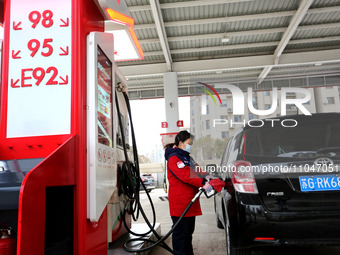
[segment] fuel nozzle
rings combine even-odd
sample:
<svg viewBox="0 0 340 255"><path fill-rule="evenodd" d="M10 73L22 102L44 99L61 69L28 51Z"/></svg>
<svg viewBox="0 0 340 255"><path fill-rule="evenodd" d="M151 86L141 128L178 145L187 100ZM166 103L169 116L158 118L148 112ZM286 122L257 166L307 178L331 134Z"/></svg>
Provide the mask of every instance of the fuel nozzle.
<svg viewBox="0 0 340 255"><path fill-rule="evenodd" d="M225 182L217 178L218 179L211 179L207 182L210 184L211 188L208 188L210 189L204 191L205 196L208 198L209 198L215 195L222 190L225 186Z"/></svg>
<svg viewBox="0 0 340 255"><path fill-rule="evenodd" d="M211 198L212 197L218 193L212 186L210 189L204 191L204 193L207 198Z"/></svg>

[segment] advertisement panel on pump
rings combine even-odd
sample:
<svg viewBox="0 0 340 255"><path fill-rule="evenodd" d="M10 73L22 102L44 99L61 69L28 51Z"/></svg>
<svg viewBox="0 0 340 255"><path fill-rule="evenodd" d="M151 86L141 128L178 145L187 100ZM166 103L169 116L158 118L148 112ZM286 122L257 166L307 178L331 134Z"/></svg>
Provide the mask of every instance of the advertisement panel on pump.
<svg viewBox="0 0 340 255"><path fill-rule="evenodd" d="M98 143L106 145L110 147L114 146L113 145L112 132L113 125L112 120L112 64L110 60L106 57L104 53L98 45L97 52L97 67L98 105Z"/></svg>
<svg viewBox="0 0 340 255"><path fill-rule="evenodd" d="M87 42L87 111L87 152L88 156L87 160L88 164L87 168L88 176L87 181L88 185L87 194L87 217L93 222L97 222L105 208L116 186L117 179L116 166L115 140L113 134L115 120L113 108L115 104L115 91L114 86L115 82L114 69L114 62L113 38L112 34L100 32L93 32L88 35Z"/></svg>

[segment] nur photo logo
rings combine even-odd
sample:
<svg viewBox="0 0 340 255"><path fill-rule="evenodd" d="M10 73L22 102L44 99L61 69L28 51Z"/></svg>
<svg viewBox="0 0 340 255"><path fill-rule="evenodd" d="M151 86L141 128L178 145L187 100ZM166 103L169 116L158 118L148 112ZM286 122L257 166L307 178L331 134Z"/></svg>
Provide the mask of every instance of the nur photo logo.
<svg viewBox="0 0 340 255"><path fill-rule="evenodd" d="M203 85L208 88L212 91L214 92L214 93L217 97L218 98L221 105L222 107L222 102L220 97L218 93L212 86L202 82L197 82L202 85ZM208 94L209 94L213 101L214 101L216 107L217 105L216 101L211 92L206 89L200 87L198 87L202 90Z"/></svg>
<svg viewBox="0 0 340 255"><path fill-rule="evenodd" d="M311 98L311 94L309 90L305 88L289 87L283 87L279 90L281 90L280 97L278 95L278 89L274 88L271 90L272 100L270 108L264 110L256 109L253 104L253 88L248 86L247 93L247 104L248 108L245 112L245 96L242 90L238 87L234 85L226 84L215 84L215 87L223 88L227 89L231 92L232 98L232 111L233 115L244 115L250 113L260 116L267 116L273 114L277 109L280 104L280 115L286 117L287 105L293 105L305 115L312 115L306 108L303 104L309 102ZM214 97L210 91L206 89L207 88L210 89L217 97L222 107L222 101L220 96L214 87L206 83L197 82L206 88L199 88L203 91L209 95L213 100L217 107L217 103ZM202 115L207 115L206 108L207 103L205 97L202 97L201 103ZM293 93L303 95L299 98L290 98L289 95Z"/></svg>

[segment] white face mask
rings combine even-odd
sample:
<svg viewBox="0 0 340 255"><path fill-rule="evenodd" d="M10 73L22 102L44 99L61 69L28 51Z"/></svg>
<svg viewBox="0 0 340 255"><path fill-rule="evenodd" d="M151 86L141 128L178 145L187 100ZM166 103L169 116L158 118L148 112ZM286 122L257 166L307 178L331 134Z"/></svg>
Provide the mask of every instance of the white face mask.
<svg viewBox="0 0 340 255"><path fill-rule="evenodd" d="M182 150L189 152L187 153L191 153L192 147L190 144L186 144L186 147Z"/></svg>

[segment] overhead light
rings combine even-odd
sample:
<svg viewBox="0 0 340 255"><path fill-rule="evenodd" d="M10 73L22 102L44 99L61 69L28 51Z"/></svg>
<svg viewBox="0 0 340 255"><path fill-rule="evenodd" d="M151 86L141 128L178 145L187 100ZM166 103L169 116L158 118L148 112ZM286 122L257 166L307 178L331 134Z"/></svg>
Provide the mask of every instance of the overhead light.
<svg viewBox="0 0 340 255"><path fill-rule="evenodd" d="M134 24L134 20L130 17L108 8L107 7L106 11L112 21L105 22L105 31L108 32L113 33L114 37L114 45L115 61L123 61L140 60L144 58L144 54L136 35L133 29Z"/></svg>
<svg viewBox="0 0 340 255"><path fill-rule="evenodd" d="M230 39L228 36L224 35L221 41L223 43L227 43L231 40Z"/></svg>
<svg viewBox="0 0 340 255"><path fill-rule="evenodd" d="M114 37L114 47L115 61L123 61L140 60L144 58L144 54L140 44L133 28L134 24L134 20L131 16L126 5L125 1L121 0L114 0L116 1L108 0L95 0L96 4L99 6L105 20L105 32L113 33Z"/></svg>
<svg viewBox="0 0 340 255"><path fill-rule="evenodd" d="M115 30L107 31L105 32L111 33L113 34L114 42L114 55L115 61L122 61L135 60L142 59L138 53L138 48L136 52L136 47L133 42L133 40L131 37L130 31L123 29L118 29L120 30Z"/></svg>
<svg viewBox="0 0 340 255"><path fill-rule="evenodd" d="M222 71L216 71L216 74L220 74L224 72Z"/></svg>
<svg viewBox="0 0 340 255"><path fill-rule="evenodd" d="M320 62L318 62L313 65L317 66L321 66L323 64Z"/></svg>
<svg viewBox="0 0 340 255"><path fill-rule="evenodd" d="M130 17L121 13L110 8L106 8L106 11L110 19L115 22L120 24L130 26L130 27L134 25L134 20Z"/></svg>

